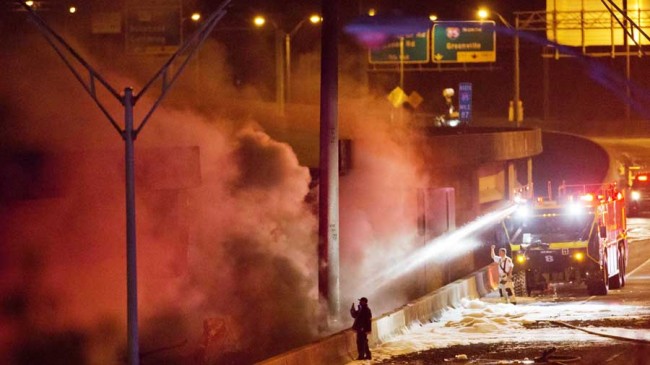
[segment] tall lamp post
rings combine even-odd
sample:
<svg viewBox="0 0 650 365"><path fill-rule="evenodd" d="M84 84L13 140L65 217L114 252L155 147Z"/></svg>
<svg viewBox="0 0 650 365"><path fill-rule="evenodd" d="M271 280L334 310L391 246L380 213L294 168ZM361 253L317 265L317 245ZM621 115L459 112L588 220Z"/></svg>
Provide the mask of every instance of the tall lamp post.
<svg viewBox="0 0 650 365"><path fill-rule="evenodd" d="M290 101L291 97L291 39L304 24L308 21L313 24L319 24L322 20L321 16L317 14L313 14L306 18L305 18L298 23L290 32L286 33L284 38L285 42L284 43L285 47L284 52L285 66L286 88L286 102Z"/></svg>
<svg viewBox="0 0 650 365"><path fill-rule="evenodd" d="M39 16L31 8L29 1L15 0L26 12L35 25L91 97L107 119L125 142L125 186L126 208L126 262L127 288L127 360L129 365L139 365L140 361L138 320L136 223L135 190L135 140L152 115L195 53L225 14L231 0L224 0L194 35L181 44L179 48L137 94L131 87L126 87L122 95L113 87L57 33ZM157 82L163 81L157 97L139 124L134 122L134 108L140 98ZM124 106L124 123L122 127L106 107L97 93L98 88L102 89ZM172 65L180 64L176 70L172 71ZM84 69L88 73L80 74L79 69Z"/></svg>
<svg viewBox="0 0 650 365"><path fill-rule="evenodd" d="M282 30L272 21L270 22L274 30L275 59L276 77L276 100L280 114L284 116L285 110L284 71L282 56ZM267 23L267 19L261 15L253 17L253 22L256 27L262 27Z"/></svg>
<svg viewBox="0 0 650 365"><path fill-rule="evenodd" d="M201 82L200 75L201 71L200 60L200 50L197 50L195 57L194 84L194 91L200 99L202 95L201 88ZM189 17L183 17L181 20L180 34L181 40L181 45L183 42L184 32L185 28L184 24L188 20L195 24L199 24L202 18L201 13L197 12L192 12Z"/></svg>
<svg viewBox="0 0 650 365"><path fill-rule="evenodd" d="M184 25L186 21L190 20L191 22L198 23L201 19L201 14L198 12L193 12L189 17L185 17L181 19L180 34L181 39L181 43L183 42L184 34Z"/></svg>
<svg viewBox="0 0 650 365"><path fill-rule="evenodd" d="M308 17L303 19L295 25L291 31L286 32L271 20L270 23L275 31L275 47L276 69L276 97L280 110L281 114L284 114L286 102L290 99L291 77L290 69L291 65L291 39L307 21L313 24L319 24L322 20L321 16L317 14L313 14ZM267 21L266 17L259 15L252 20L256 27L263 27Z"/></svg>
<svg viewBox="0 0 650 365"><path fill-rule="evenodd" d="M495 14L499 20L503 23L505 27L513 31L514 53L514 58L513 62L514 64L513 87L513 119L516 123L517 127L519 127L523 118L520 118L521 111L519 103L520 99L520 70L519 49L518 18L516 19L514 28L500 13L484 8L480 8L477 12L478 19L488 19L491 14Z"/></svg>

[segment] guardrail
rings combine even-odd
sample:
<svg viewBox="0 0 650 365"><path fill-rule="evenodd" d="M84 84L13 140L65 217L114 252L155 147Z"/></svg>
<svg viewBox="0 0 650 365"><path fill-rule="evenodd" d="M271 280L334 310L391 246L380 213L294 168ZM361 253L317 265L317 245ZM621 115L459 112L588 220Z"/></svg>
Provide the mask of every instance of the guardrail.
<svg viewBox="0 0 650 365"><path fill-rule="evenodd" d="M486 295L498 287L498 276L496 264L491 264L461 279L455 281L419 299L380 317L373 319L372 332L369 338L370 347L374 347L398 334L402 333L410 326L417 323L429 322L441 314L444 309L458 306L463 298L476 299ZM318 341L276 356L258 363L262 365L331 365L348 363L356 358L356 342L355 333L350 329L329 336Z"/></svg>

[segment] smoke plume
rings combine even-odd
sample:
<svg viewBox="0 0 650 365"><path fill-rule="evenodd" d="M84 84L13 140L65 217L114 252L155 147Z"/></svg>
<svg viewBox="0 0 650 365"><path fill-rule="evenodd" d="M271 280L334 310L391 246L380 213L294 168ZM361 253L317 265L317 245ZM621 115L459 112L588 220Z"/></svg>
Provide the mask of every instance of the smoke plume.
<svg viewBox="0 0 650 365"><path fill-rule="evenodd" d="M136 190L139 305L142 363L251 363L317 338L319 299L317 291L317 223L308 167L280 136L292 133L318 135L318 107L296 104L285 119L277 115L274 104L260 102L255 88L234 85L223 47L211 41L202 52L199 83L188 70L136 139ZM37 37L28 37L0 61L5 73L0 99L4 131L1 165L3 176L0 217L0 322L0 362L11 364L43 363L100 364L124 362L126 339L126 311L124 145L119 134L52 51ZM358 71L359 60L350 58L342 64L340 123L342 137L353 140L352 170L341 178L340 207L342 297L344 302L368 295L377 314L402 302L409 294L398 291L380 293L364 285L376 269L407 255L417 243L415 190L425 180L416 173L421 162L409 145L408 115L398 122L382 96L369 96ZM96 57L90 60L120 92L127 86L140 87L160 64L159 59L133 64L124 60ZM314 69L314 54L296 59L296 101L310 104L318 94L308 86L318 85L319 71ZM121 126L122 107L101 89L98 95ZM136 104L136 122L141 120L156 95L154 91ZM302 147L313 155L318 144L308 139Z"/></svg>

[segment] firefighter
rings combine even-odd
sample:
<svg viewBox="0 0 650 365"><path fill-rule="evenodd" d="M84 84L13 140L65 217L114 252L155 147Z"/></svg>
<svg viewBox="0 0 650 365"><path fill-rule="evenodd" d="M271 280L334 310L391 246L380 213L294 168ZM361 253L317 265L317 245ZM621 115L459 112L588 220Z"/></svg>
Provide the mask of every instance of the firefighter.
<svg viewBox="0 0 650 365"><path fill-rule="evenodd" d="M368 335L372 329L372 314L370 309L368 306L368 299L364 297L359 299L359 305L356 309L353 302L350 311L351 316L355 319L352 328L356 333L356 338L358 354L357 360L371 360L371 355L368 343Z"/></svg>
<svg viewBox="0 0 650 365"><path fill-rule="evenodd" d="M499 290L500 296L504 298L507 304L508 303L516 304L516 298L514 292L514 286L512 278L512 274L514 266L512 259L506 255L506 248L499 248L499 254L495 256L495 245L491 245L491 258L498 264L499 284Z"/></svg>

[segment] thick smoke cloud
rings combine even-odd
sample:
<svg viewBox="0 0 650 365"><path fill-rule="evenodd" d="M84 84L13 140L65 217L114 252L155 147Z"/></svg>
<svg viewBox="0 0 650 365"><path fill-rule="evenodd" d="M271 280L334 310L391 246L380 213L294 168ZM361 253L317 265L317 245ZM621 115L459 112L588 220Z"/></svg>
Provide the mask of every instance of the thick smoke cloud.
<svg viewBox="0 0 650 365"><path fill-rule="evenodd" d="M285 119L276 116L274 106L258 102L254 88L233 86L222 46L210 42L202 52L200 90L190 68L136 140L137 216L140 322L143 363L197 364L233 360L245 364L305 343L318 336L317 249L317 222L309 171L288 144L270 136L270 131L285 130L318 134L318 107L300 105ZM125 220L123 142L117 133L45 43L34 36L1 60L7 76L0 92L3 126L3 172L11 172L14 183L4 183L0 214L0 289L1 293L0 362L14 364L41 362L75 364L119 363L124 360L126 325ZM341 275L343 304L360 296L370 296L376 313L390 309L408 295L408 285L383 294L363 285L377 269L406 255L419 242L416 233L415 189L422 185L417 152L409 148L408 118L395 124L383 97L368 97L358 70L359 60L342 57L341 136L353 139L353 169L341 179ZM160 63L131 64L119 59L91 59L116 88L141 85ZM305 55L307 67L296 58L296 100L313 103L320 74L313 69L314 55ZM120 123L122 106L110 101L108 108ZM151 100L142 99L135 112L139 121ZM197 89L207 97L198 102ZM317 149L315 142L302 147ZM99 99L110 100L102 91Z"/></svg>
<svg viewBox="0 0 650 365"><path fill-rule="evenodd" d="M199 117L196 113L166 108L158 110L136 141L137 217L140 319L144 360L155 361L156 356L174 357L178 363L194 363L197 357L216 361L225 351L215 343L224 342L240 361L247 362L303 343L315 335L314 326L302 319L313 317L317 302L314 273L316 219L304 199L309 192L310 174L287 145L271 139L253 120L234 122L221 118ZM3 301L2 359L4 363L25 363L67 358L72 363L120 363L124 349L126 289L125 258L123 145L120 137L51 52L28 52L28 46L2 62L13 71L7 80L12 89L2 90L2 100L12 117L2 116L12 133L3 150L3 169L24 173L24 157L44 161L31 167L43 166L32 186L55 186L48 195L38 188L30 200L15 191L5 192L1 214L2 285ZM212 318L225 323L227 336L203 336L204 320ZM135 83L118 74L109 74L118 86ZM159 354L151 351L187 341L186 345ZM121 123L119 107L113 105L108 107ZM203 343L206 352L197 355Z"/></svg>

